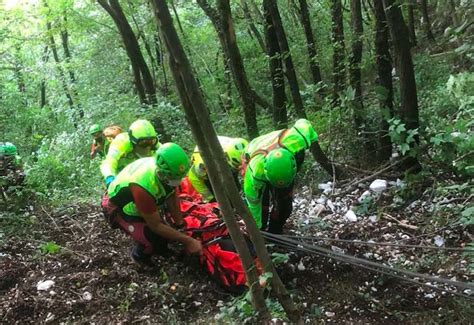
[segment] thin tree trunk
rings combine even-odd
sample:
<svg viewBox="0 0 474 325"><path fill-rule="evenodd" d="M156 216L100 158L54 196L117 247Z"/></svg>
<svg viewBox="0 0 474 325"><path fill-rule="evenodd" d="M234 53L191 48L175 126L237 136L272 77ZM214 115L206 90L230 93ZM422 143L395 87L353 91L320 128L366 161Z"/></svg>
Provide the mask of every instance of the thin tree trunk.
<svg viewBox="0 0 474 325"><path fill-rule="evenodd" d="M392 145L389 133L389 127L388 120L393 117L393 94L392 71L392 61L390 53L389 38L389 32L385 14L383 4L380 0L373 0L374 6L375 22L375 55L378 79L377 77L377 83L381 88L379 91L381 118L378 142L379 140L379 148L377 152L377 161L381 163L390 159L392 152Z"/></svg>
<svg viewBox="0 0 474 325"><path fill-rule="evenodd" d="M229 112L233 106L232 101L232 78L231 74L232 74L228 61L226 61L225 55L222 54L222 58L224 62L224 74L225 88L225 92L223 95L223 101L224 111Z"/></svg>
<svg viewBox="0 0 474 325"><path fill-rule="evenodd" d="M400 83L400 102L401 100L400 114L401 120L405 123L407 131L414 130L419 128L419 118L417 92L414 69L411 53L407 27L404 21L400 7L395 0L383 0L385 12L395 54L397 58L396 63L396 68ZM402 164L403 169L410 172L417 172L421 170L421 166L416 157L407 157ZM414 137L415 142L410 145L415 150L419 143L419 136Z"/></svg>
<svg viewBox="0 0 474 325"><path fill-rule="evenodd" d="M363 108L362 92L361 73L361 67L360 67L362 59L363 43L362 39L363 35L362 13L361 8L361 0L351 0L351 22L353 34L352 41L352 52L349 61L349 74L351 87L355 90L354 107L354 119L355 127L358 132L363 131L362 126L364 122L363 115L364 117Z"/></svg>
<svg viewBox="0 0 474 325"><path fill-rule="evenodd" d="M265 45L262 37L255 24L251 14L250 10L246 1L247 0L241 0L242 9L246 20L252 33L256 39L259 45L263 52L265 52Z"/></svg>
<svg viewBox="0 0 474 325"><path fill-rule="evenodd" d="M414 15L415 1L417 0L406 0L408 1L407 5L408 15L408 26L410 42L413 48L417 44L415 28L415 20Z"/></svg>
<svg viewBox="0 0 474 325"><path fill-rule="evenodd" d="M254 91L252 90L246 74L242 58L237 43L231 15L229 1L227 0L217 0L217 10L209 5L206 0L197 0L199 5L210 19L218 35L222 47L231 69L234 81L243 105L244 116L248 137L252 139L258 136L258 129L256 117L255 100Z"/></svg>
<svg viewBox="0 0 474 325"><path fill-rule="evenodd" d="M285 65L286 75L289 85L296 113L299 118L307 118L304 108L303 102L301 97L294 67L285 32L282 25L280 15L278 10L277 3L272 0L264 0L263 4L265 11L269 13L278 40L278 44L284 59L283 61ZM318 141L312 144L310 149L315 159L330 175L334 174L336 178L340 178L344 176L343 171L331 164L329 160L320 147Z"/></svg>
<svg viewBox="0 0 474 325"><path fill-rule="evenodd" d="M288 127L288 120L286 106L287 99L285 91L285 83L280 50L272 19L269 13L264 8L265 24L265 33L267 53L269 60L269 67L272 85L273 111L273 124L275 129L282 129Z"/></svg>
<svg viewBox="0 0 474 325"><path fill-rule="evenodd" d="M157 61L157 63L161 68L163 79L163 83L161 87L160 87L162 95L166 97L169 93L168 78L164 62L163 54L160 37L159 36L159 32L156 32L154 36L154 42Z"/></svg>
<svg viewBox="0 0 474 325"><path fill-rule="evenodd" d="M427 0L420 0L420 5L423 19L423 23L425 31L426 36L429 41L435 41L435 39L431 29L431 24L428 12L428 9Z"/></svg>
<svg viewBox="0 0 474 325"><path fill-rule="evenodd" d="M156 104L156 92L152 76L140 49L138 41L118 1L119 0L98 0L98 3L107 11L114 21L120 33L128 56L131 62L132 68L134 72L135 83L137 87L137 91L143 104Z"/></svg>
<svg viewBox="0 0 474 325"><path fill-rule="evenodd" d="M43 77L40 83L40 107L42 108L47 105L46 92L46 82L44 77ZM48 45L45 45L43 52L42 58L41 59L43 64L46 64L49 59L49 49Z"/></svg>
<svg viewBox="0 0 474 325"><path fill-rule="evenodd" d="M294 66L285 31L284 31L277 3L272 0L264 0L263 5L266 11L270 14L277 39L285 67L285 73L289 86L297 117L304 118L306 116L302 99L299 91L299 87Z"/></svg>
<svg viewBox="0 0 474 325"><path fill-rule="evenodd" d="M61 66L61 62L58 54L56 44L51 29L51 23L47 21L46 25L48 34L49 34L50 47L54 58L60 79L63 90L66 97L69 105L71 109L74 109L74 102L72 97L69 91L69 87L68 87L65 74Z"/></svg>
<svg viewBox="0 0 474 325"><path fill-rule="evenodd" d="M210 180L215 190L218 201L223 212L223 216L244 268L252 295L252 302L256 310L264 320L268 321L271 316L265 304L262 290L258 284L258 275L248 248L236 222L228 192L228 187L237 189L234 183L224 184L225 178L233 178L226 164L224 154L217 139L217 136L211 122L199 87L175 29L165 0L151 0L158 25L162 34L170 55L171 70L174 77L176 86L184 108L188 122L205 161Z"/></svg>
<svg viewBox="0 0 474 325"><path fill-rule="evenodd" d="M74 96L79 113L79 117L82 118L84 117L84 111L79 101L79 96L78 91L76 85L76 78L74 72L70 66L71 60L71 53L69 47L69 37L67 29L67 18L66 13L64 13L63 20L64 23L61 29L60 36L61 34L61 41L63 49L66 65L66 69L68 73L70 81L70 88Z"/></svg>
<svg viewBox="0 0 474 325"><path fill-rule="evenodd" d="M344 39L343 20L342 5L341 0L331 0L332 29L333 60L333 93L332 106L337 108L340 104L340 93L345 89L345 65L344 61L345 57L345 48Z"/></svg>
<svg viewBox="0 0 474 325"><path fill-rule="evenodd" d="M316 85L322 81L320 69L318 60L317 55L316 46L312 29L308 7L306 0L299 0L299 10L301 23L303 27L306 39L306 44L308 55L311 74L314 84ZM321 86L318 90L319 93L321 93L323 89Z"/></svg>
<svg viewBox="0 0 474 325"><path fill-rule="evenodd" d="M122 38L126 51L131 63L137 92L141 103L154 106L157 103L156 90L152 76L150 71L141 51L137 38L134 33L118 1L119 0L96 0L111 17L116 25ZM157 131L161 136L161 141L169 141L170 137L165 130L160 118L153 119L153 123Z"/></svg>

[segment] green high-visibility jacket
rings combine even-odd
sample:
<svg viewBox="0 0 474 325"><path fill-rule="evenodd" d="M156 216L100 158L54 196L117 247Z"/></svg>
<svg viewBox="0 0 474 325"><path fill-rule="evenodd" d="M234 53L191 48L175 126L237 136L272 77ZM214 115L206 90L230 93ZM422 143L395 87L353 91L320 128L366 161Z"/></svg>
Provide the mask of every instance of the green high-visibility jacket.
<svg viewBox="0 0 474 325"><path fill-rule="evenodd" d="M128 133L124 132L116 136L110 144L109 149L105 158L101 164L101 172L105 179L109 176L115 176L126 166L131 163L140 158L145 158L139 156L135 153L133 149L133 145L130 140ZM158 149L161 143L157 142L156 147L150 150L148 157L153 156L157 149Z"/></svg>
<svg viewBox="0 0 474 325"><path fill-rule="evenodd" d="M196 191L202 196L205 201L211 201L214 197L212 189L208 187L209 182L208 179L207 171L200 153L198 146L196 146L193 153L191 158L192 164L188 173L188 178L191 184ZM222 136L218 136L218 139L225 154L230 148L231 143L232 145L233 138Z"/></svg>
<svg viewBox="0 0 474 325"><path fill-rule="evenodd" d="M268 184L268 180L265 175L264 168L266 156L269 151L278 148L284 148L288 150L293 154L309 148L313 142L317 141L318 136L316 132L309 121L305 119L299 119L292 128L282 130L274 131L256 138L249 143L245 154L247 162L247 166L244 176L244 186L243 186L246 202L259 228L262 228L262 200L264 191Z"/></svg>
<svg viewBox="0 0 474 325"><path fill-rule="evenodd" d="M138 185L148 192L155 200L157 205L163 204L166 198L170 196L173 193L174 189L163 185L158 178L156 162L154 157L145 158L139 159L125 167L116 177L114 181L109 185L108 194L112 202L122 208L123 212L127 215L132 216L140 216L133 199L129 186L132 184Z"/></svg>

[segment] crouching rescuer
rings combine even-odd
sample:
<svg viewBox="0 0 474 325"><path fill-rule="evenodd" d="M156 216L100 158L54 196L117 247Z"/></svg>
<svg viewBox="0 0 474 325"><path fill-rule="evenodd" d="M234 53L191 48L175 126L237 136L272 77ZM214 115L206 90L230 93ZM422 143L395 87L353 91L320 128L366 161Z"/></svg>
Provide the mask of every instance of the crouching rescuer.
<svg viewBox="0 0 474 325"><path fill-rule="evenodd" d="M285 223L292 211L294 180L304 161L305 152L318 137L316 132L309 121L305 119L299 119L292 128L275 131L256 138L250 142L245 153L244 180L244 193L248 206L257 225L262 230L267 230L272 233L281 234Z"/></svg>
<svg viewBox="0 0 474 325"><path fill-rule="evenodd" d="M139 264L149 267L154 265L151 259L152 254L164 255L168 253L168 241L177 241L183 243L188 254L202 254L202 247L200 242L176 230L163 222L162 213L169 213L177 227L182 227L183 219L180 212L178 199L175 189L189 170L189 160L185 152L179 145L172 143L166 143L159 147L154 157L138 159L123 169L109 186L108 191L102 202L104 213L112 223L120 228L127 234L133 238L136 244L131 253L132 259Z"/></svg>

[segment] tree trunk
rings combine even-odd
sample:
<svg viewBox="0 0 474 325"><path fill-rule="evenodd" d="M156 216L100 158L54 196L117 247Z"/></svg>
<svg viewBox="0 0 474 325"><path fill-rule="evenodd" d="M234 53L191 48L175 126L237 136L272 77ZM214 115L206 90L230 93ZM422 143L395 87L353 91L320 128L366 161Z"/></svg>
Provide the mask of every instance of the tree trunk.
<svg viewBox="0 0 474 325"><path fill-rule="evenodd" d="M435 39L431 29L431 24L428 12L428 9L427 0L420 0L420 5L423 19L423 23L425 31L426 36L429 41L435 41Z"/></svg>
<svg viewBox="0 0 474 325"><path fill-rule="evenodd" d="M419 128L419 118L417 92L414 69L410 48L410 44L408 36L408 30L403 18L400 6L395 0L383 0L385 12L395 54L397 58L396 63L396 68L400 83L400 102L401 100L400 114L401 120L405 123L407 131L414 130ZM421 170L421 166L416 157L407 157L402 164L402 168L409 172L417 172ZM419 136L414 137L415 142L410 144L411 148L415 150L419 142Z"/></svg>
<svg viewBox="0 0 474 325"><path fill-rule="evenodd" d="M210 180L215 190L217 199L223 212L223 216L244 268L252 295L252 303L262 319L268 321L271 316L265 304L262 290L258 283L258 275L247 246L235 219L229 195L229 188L233 188L234 192L239 192L233 182L225 184L225 180L233 178L227 165L225 157L208 114L201 91L195 78L175 29L165 0L151 0L158 25L162 34L170 55L170 63L176 86L184 108L188 122L205 161ZM239 200L243 203L239 195Z"/></svg>
<svg viewBox="0 0 474 325"><path fill-rule="evenodd" d="M378 139L379 143L379 147L377 153L377 161L381 163L390 159L392 152L392 145L389 133L389 127L388 120L393 117L393 94L392 71L392 61L389 48L389 32L385 14L383 4L380 0L373 0L375 17L375 54L377 73L377 82L381 89L378 92L380 100L381 121Z"/></svg>
<svg viewBox="0 0 474 325"><path fill-rule="evenodd" d="M132 68L134 72L135 83L141 102L145 104L156 104L156 92L152 76L140 49L138 41L118 1L119 0L98 0L98 2L109 14L114 21L120 33L128 56L131 62Z"/></svg>
<svg viewBox="0 0 474 325"><path fill-rule="evenodd" d="M362 126L364 122L363 115L364 117L363 108L361 76L361 69L360 67L362 58L363 44L363 28L362 19L361 0L351 0L351 22L353 34L352 41L352 52L349 61L349 71L351 87L355 90L354 107L354 119L355 127L358 132L363 131Z"/></svg>
<svg viewBox="0 0 474 325"><path fill-rule="evenodd" d="M306 44L308 55L311 74L314 85L316 85L322 81L320 69L316 50L316 46L312 29L310 20L310 16L306 0L299 0L299 10L301 23L303 27L306 39ZM318 90L319 93L321 93L323 89L321 86Z"/></svg>
<svg viewBox="0 0 474 325"><path fill-rule="evenodd" d="M340 93L345 89L345 65L344 61L345 55L344 32L343 27L343 17L341 0L331 0L332 29L333 60L333 93L332 106L337 108L340 104Z"/></svg>
<svg viewBox="0 0 474 325"><path fill-rule="evenodd" d="M412 47L416 46L417 42L416 40L415 23L414 13L415 3L416 0L406 0L408 1L407 5L408 15L408 25L410 44L411 42Z"/></svg>
<svg viewBox="0 0 474 325"><path fill-rule="evenodd" d="M46 92L46 82L44 77L43 77L40 83L40 107L42 108L47 105ZM43 64L46 64L49 59L49 49L48 45L45 45L43 52L42 58L41 59Z"/></svg>
<svg viewBox="0 0 474 325"><path fill-rule="evenodd" d="M286 73L285 74L288 81L296 113L299 118L307 118L304 108L302 99L299 91L299 87L292 59L287 40L286 35L281 22L281 18L278 10L277 3L272 0L264 0L263 4L265 11L269 13L278 40L278 44L282 54L284 57L284 61ZM311 152L316 160L330 175L334 174L336 178L341 178L344 174L342 170L332 165L329 160L320 147L318 142L314 142L311 147Z"/></svg>
<svg viewBox="0 0 474 325"><path fill-rule="evenodd" d="M131 63L137 92L141 103L154 106L157 102L156 91L153 79L147 64L142 53L137 39L118 1L119 0L96 0L111 17L116 25L122 38L126 51ZM170 137L166 132L160 118L155 118L153 121L154 126L159 134L161 135L161 141L169 141Z"/></svg>
<svg viewBox="0 0 474 325"><path fill-rule="evenodd" d="M252 33L256 39L259 45L263 52L265 52L266 51L265 44L262 37L255 24L251 14L250 10L246 1L247 0L241 0L242 9L246 20Z"/></svg>
<svg viewBox="0 0 474 325"><path fill-rule="evenodd" d="M51 30L51 23L47 21L46 25L50 43L49 45L51 49L56 65L60 79L63 90L66 97L69 105L71 109L74 109L74 102L69 90L67 83L65 74L61 66L61 61L58 54L56 45L54 37Z"/></svg>
<svg viewBox="0 0 474 325"><path fill-rule="evenodd" d="M70 87L76 102L77 107L79 112L79 117L82 118L84 117L84 111L81 104L80 104L78 91L76 85L76 78L74 72L70 66L71 60L71 53L69 47L69 40L68 42L69 37L67 29L67 17L65 12L63 18L64 24L61 29L61 41L63 49L64 56L66 64L66 69L68 73L70 81Z"/></svg>
<svg viewBox="0 0 474 325"><path fill-rule="evenodd" d="M289 86L297 116L304 119L306 116L302 99L299 90L299 86L291 54L285 32L282 23L280 14L278 8L277 2L272 0L264 0L263 3L264 10L269 13L272 20L273 25L278 41L279 46L285 67L285 73Z"/></svg>
<svg viewBox="0 0 474 325"><path fill-rule="evenodd" d="M273 124L275 129L282 129L288 127L288 120L286 106L287 99L285 91L285 83L281 55L281 51L279 46L272 19L269 13L264 8L265 24L265 33L267 53L269 60L269 67L272 85L273 111Z"/></svg>
<svg viewBox="0 0 474 325"><path fill-rule="evenodd" d="M162 67L161 68L163 79L163 83L161 87L160 87L162 95L166 97L168 95L169 91L168 82L168 78L164 62L163 54L160 37L159 36L159 32L156 32L154 36L154 41L156 57L158 66Z"/></svg>
<svg viewBox="0 0 474 325"><path fill-rule="evenodd" d="M258 129L256 117L255 99L254 92L251 87L246 74L242 58L237 43L231 15L229 1L227 0L217 0L217 10L209 5L206 0L197 0L199 5L210 19L218 35L222 47L231 69L234 81L243 105L245 122L247 130L248 137L252 139L258 136Z"/></svg>

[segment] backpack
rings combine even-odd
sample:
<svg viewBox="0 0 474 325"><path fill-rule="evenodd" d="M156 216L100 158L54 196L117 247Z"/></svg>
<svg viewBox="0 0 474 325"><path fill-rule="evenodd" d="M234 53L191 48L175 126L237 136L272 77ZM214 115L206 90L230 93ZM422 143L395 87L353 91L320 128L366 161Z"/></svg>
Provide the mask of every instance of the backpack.
<svg viewBox="0 0 474 325"><path fill-rule="evenodd" d="M247 283L244 270L237 252L230 237L228 230L223 220L219 218L220 211L217 203L203 203L201 196L194 191L187 178L185 178L179 188L180 206L181 211L184 217L184 227L183 231L188 235L196 239L200 240L203 246L203 254L200 258L200 264L213 279L226 290L233 293L242 293L247 287ZM254 248L248 236L249 235L243 234L258 270L261 274L261 267Z"/></svg>

